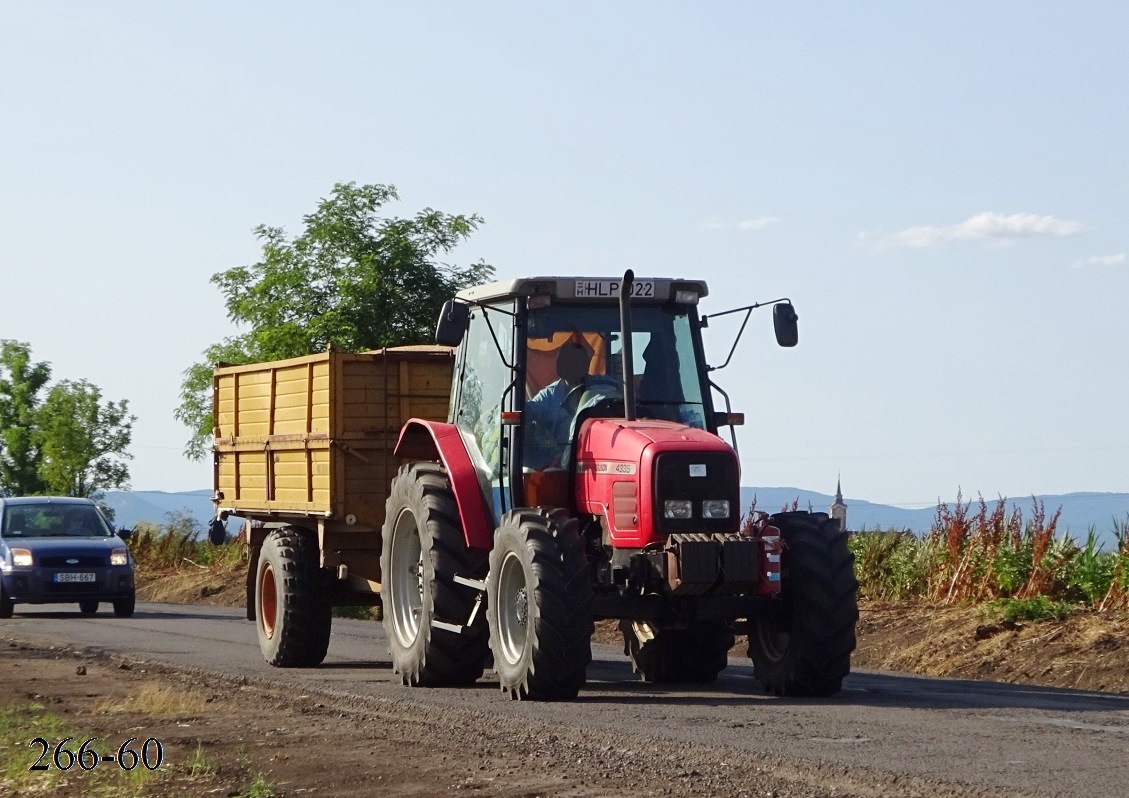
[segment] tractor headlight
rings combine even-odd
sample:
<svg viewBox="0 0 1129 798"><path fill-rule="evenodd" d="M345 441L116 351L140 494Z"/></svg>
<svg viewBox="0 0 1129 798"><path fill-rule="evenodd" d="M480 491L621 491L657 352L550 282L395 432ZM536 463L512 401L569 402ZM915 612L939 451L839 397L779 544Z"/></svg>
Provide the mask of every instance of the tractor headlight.
<svg viewBox="0 0 1129 798"><path fill-rule="evenodd" d="M664 503L664 517L668 519L690 519L692 516L692 502L689 500L666 500Z"/></svg>
<svg viewBox="0 0 1129 798"><path fill-rule="evenodd" d="M111 551L110 558L110 564L113 566L123 566L128 564L128 551L124 548L116 548Z"/></svg>
<svg viewBox="0 0 1129 798"><path fill-rule="evenodd" d="M705 519L726 519L730 517L730 504L728 500L707 499L702 502L702 517Z"/></svg>
<svg viewBox="0 0 1129 798"><path fill-rule="evenodd" d="M13 567L29 567L33 565L33 560L31 551L23 548L12 548L11 550Z"/></svg>

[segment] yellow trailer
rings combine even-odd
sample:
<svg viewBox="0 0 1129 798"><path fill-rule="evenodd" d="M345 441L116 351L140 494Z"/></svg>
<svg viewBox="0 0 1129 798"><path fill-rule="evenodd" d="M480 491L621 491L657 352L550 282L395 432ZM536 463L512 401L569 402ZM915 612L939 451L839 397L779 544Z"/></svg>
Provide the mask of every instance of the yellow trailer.
<svg viewBox="0 0 1129 798"><path fill-rule="evenodd" d="M409 346L360 353L328 352L280 361L217 368L214 373L214 481L217 518L242 517L251 554L247 580L248 618L259 616L260 639L268 659L279 665L316 664L325 654L321 639L328 643L331 606L339 604L379 604L381 536L386 500L398 465L392 453L402 426L411 418L447 421L453 366L453 350L437 346ZM313 637L291 651L274 651L274 619L279 612L296 612L304 618L277 620L316 626ZM293 590L282 591L283 580L295 578L308 586L303 602L314 610L291 608ZM260 556L265 538L276 532L268 557ZM319 556L303 550L316 544Z"/></svg>

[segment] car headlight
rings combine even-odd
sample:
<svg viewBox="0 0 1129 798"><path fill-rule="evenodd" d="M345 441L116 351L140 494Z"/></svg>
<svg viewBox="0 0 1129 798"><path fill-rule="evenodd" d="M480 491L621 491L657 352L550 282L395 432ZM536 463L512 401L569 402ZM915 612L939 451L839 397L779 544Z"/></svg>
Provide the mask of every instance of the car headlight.
<svg viewBox="0 0 1129 798"><path fill-rule="evenodd" d="M702 504L702 517L705 519L726 519L730 517L730 504L728 500L704 500Z"/></svg>
<svg viewBox="0 0 1129 798"><path fill-rule="evenodd" d="M33 565L33 558L30 550L19 548L11 548L13 566L20 567L29 567Z"/></svg>
<svg viewBox="0 0 1129 798"><path fill-rule="evenodd" d="M124 548L116 548L111 551L110 558L110 564L114 566L128 565L128 551Z"/></svg>
<svg viewBox="0 0 1129 798"><path fill-rule="evenodd" d="M692 502L689 500L666 500L664 503L664 517L668 519L688 519L692 517Z"/></svg>

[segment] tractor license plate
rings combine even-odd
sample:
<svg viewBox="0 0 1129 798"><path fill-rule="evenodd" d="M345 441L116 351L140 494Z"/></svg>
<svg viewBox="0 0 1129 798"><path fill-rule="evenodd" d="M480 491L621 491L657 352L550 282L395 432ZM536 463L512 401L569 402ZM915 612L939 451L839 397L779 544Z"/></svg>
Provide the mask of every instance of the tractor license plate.
<svg viewBox="0 0 1129 798"><path fill-rule="evenodd" d="M57 583L83 583L96 581L96 574L91 572L68 572L64 573L56 573L53 580Z"/></svg>
<svg viewBox="0 0 1129 798"><path fill-rule="evenodd" d="M619 298L622 281L616 280L576 280L575 294L576 298ZM638 281L633 282L631 293L632 298L655 298L655 286L653 281L648 280Z"/></svg>

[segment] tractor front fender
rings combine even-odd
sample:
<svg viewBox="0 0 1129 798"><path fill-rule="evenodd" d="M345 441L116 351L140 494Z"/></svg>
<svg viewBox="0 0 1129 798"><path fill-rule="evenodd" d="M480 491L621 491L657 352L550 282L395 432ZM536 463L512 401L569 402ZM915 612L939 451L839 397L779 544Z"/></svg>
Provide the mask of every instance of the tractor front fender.
<svg viewBox="0 0 1129 798"><path fill-rule="evenodd" d="M489 550L493 547L493 527L475 467L458 428L453 424L412 418L404 425L393 453L401 459L441 462L445 469L455 498L467 547Z"/></svg>

